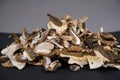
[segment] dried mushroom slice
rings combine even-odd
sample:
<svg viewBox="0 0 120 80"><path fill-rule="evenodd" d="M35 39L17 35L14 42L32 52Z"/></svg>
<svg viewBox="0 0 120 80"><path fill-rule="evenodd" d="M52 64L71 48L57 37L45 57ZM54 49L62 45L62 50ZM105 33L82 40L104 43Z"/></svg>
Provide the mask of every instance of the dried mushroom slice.
<svg viewBox="0 0 120 80"><path fill-rule="evenodd" d="M14 67L14 66L10 60L7 61L1 64L3 67Z"/></svg>
<svg viewBox="0 0 120 80"><path fill-rule="evenodd" d="M95 56L87 56L87 58L89 65L90 69L95 69L100 67L103 66L104 62L104 61L101 57Z"/></svg>
<svg viewBox="0 0 120 80"><path fill-rule="evenodd" d="M57 18L58 17L51 16L53 15L48 14L48 15L50 19L50 20L47 25L48 27L48 29L55 29L57 34L61 35L61 34L65 33L66 29L67 31L68 25L67 27L68 24L66 20L62 20Z"/></svg>
<svg viewBox="0 0 120 80"><path fill-rule="evenodd" d="M80 70L80 66L75 64L71 64L73 65L69 65L71 66L69 67L71 71L75 71L73 72Z"/></svg>
<svg viewBox="0 0 120 80"><path fill-rule="evenodd" d="M101 35L102 39L104 39L110 41L116 41L116 38L111 34L104 32L102 32Z"/></svg>
<svg viewBox="0 0 120 80"><path fill-rule="evenodd" d="M48 57L43 57L43 66L44 66L46 71L51 71L51 72L56 70L57 68L61 66L61 62L60 64L59 60L56 60L52 62L50 58Z"/></svg>
<svg viewBox="0 0 120 80"><path fill-rule="evenodd" d="M43 42L39 44L35 47L34 52L38 54L45 53L45 55L49 54L51 51L52 50L54 49L54 45L50 42Z"/></svg>

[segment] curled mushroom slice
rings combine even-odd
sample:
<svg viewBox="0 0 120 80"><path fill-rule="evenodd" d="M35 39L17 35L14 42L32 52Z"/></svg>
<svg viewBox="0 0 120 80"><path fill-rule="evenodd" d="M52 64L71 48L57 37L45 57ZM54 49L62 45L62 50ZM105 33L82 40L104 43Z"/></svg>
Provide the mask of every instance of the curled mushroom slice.
<svg viewBox="0 0 120 80"><path fill-rule="evenodd" d="M111 34L104 32L103 33L102 31L101 36L103 39L103 40L107 40L111 41L112 39L112 41L116 41L116 38Z"/></svg>
<svg viewBox="0 0 120 80"><path fill-rule="evenodd" d="M56 17L55 17L50 14L48 14L48 16L50 20L47 25L48 27L48 29L55 29L57 31L55 32L61 35L62 34L67 30L68 26L66 25L68 25L66 20L61 20Z"/></svg>
<svg viewBox="0 0 120 80"><path fill-rule="evenodd" d="M79 45L81 42L77 35L74 33L72 29L70 29L71 35L72 33L73 38L72 42L75 44Z"/></svg>
<svg viewBox="0 0 120 80"><path fill-rule="evenodd" d="M1 53L5 55L10 58L12 57L15 51L21 48L21 45L18 43L13 42L12 44L11 44L7 47L2 50Z"/></svg>
<svg viewBox="0 0 120 80"><path fill-rule="evenodd" d="M39 44L35 47L34 52L40 54L41 53L45 53L45 55L49 54L54 47L54 45L52 43L48 42L43 42Z"/></svg>
<svg viewBox="0 0 120 80"><path fill-rule="evenodd" d="M56 60L52 62L49 57L43 57L43 66L44 66L46 71L55 71L59 66L60 68L61 64L58 60Z"/></svg>

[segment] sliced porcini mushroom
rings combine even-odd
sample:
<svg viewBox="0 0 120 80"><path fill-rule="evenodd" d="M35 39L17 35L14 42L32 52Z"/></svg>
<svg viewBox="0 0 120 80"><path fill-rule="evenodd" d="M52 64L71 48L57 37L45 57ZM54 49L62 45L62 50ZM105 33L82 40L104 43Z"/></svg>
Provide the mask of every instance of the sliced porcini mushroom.
<svg viewBox="0 0 120 80"><path fill-rule="evenodd" d="M100 67L103 66L104 62L104 61L101 57L95 56L87 56L87 58L89 65L90 69L95 69Z"/></svg>
<svg viewBox="0 0 120 80"><path fill-rule="evenodd" d="M18 43L13 42L12 44L11 44L7 47L2 50L1 53L5 55L10 58L12 57L15 51L21 48L21 45Z"/></svg>
<svg viewBox="0 0 120 80"><path fill-rule="evenodd" d="M26 64L25 62L19 62L14 59L15 60L11 60L12 64L20 70L24 68Z"/></svg>
<svg viewBox="0 0 120 80"><path fill-rule="evenodd" d="M23 53L23 55L21 59L24 60L28 59L26 60L30 61L33 61L34 60L36 56L34 52L31 50L24 50Z"/></svg>
<svg viewBox="0 0 120 80"><path fill-rule="evenodd" d="M75 72L76 71L80 70L80 66L75 64L71 64L73 65L70 65L70 70Z"/></svg>
<svg viewBox="0 0 120 80"><path fill-rule="evenodd" d="M62 20L58 18L53 16L50 14L48 14L48 16L50 20L47 25L48 27L48 29L55 29L56 31L56 33L60 34L60 35L64 33L65 33L66 29L67 31L68 26L66 25L68 25L66 20Z"/></svg>
<svg viewBox="0 0 120 80"><path fill-rule="evenodd" d="M62 26L62 23L60 19L50 14L47 14L48 18L49 16L50 21L51 21L57 26Z"/></svg>
<svg viewBox="0 0 120 80"><path fill-rule="evenodd" d="M83 56L83 53L75 52L70 52L64 49L62 50L57 50L56 48L55 52L59 55L61 56L59 57L65 57L69 58L68 63L69 64L76 64L80 66L81 67L82 67L87 64L87 60L85 56Z"/></svg>
<svg viewBox="0 0 120 80"><path fill-rule="evenodd" d="M50 33L51 29L49 29L41 33L41 37L40 38L37 42L36 44L38 44L46 40L49 33Z"/></svg>
<svg viewBox="0 0 120 80"><path fill-rule="evenodd" d="M10 60L7 61L1 64L3 67L14 67L14 66Z"/></svg>
<svg viewBox="0 0 120 80"><path fill-rule="evenodd" d="M102 39L109 40L109 41L113 40L116 41L116 38L111 34L104 32L103 32L99 35L101 35Z"/></svg>
<svg viewBox="0 0 120 80"><path fill-rule="evenodd" d="M60 64L59 60L56 60L52 62L49 57L43 57L43 66L44 66L46 71L54 71L59 67L61 66L61 62Z"/></svg>
<svg viewBox="0 0 120 80"><path fill-rule="evenodd" d="M54 46L55 45L50 42L43 42L39 44L35 47L34 52L39 54L40 53L45 53L45 55L49 54L54 47Z"/></svg>
<svg viewBox="0 0 120 80"><path fill-rule="evenodd" d="M95 55L101 58L105 61L108 61L108 63L111 59L109 55L107 54L106 53L102 47L96 47L96 49L94 49L94 51Z"/></svg>
<svg viewBox="0 0 120 80"><path fill-rule="evenodd" d="M72 42L75 44L79 45L81 42L81 41L78 36L74 33L72 29L70 29L71 35L72 33L73 38Z"/></svg>
<svg viewBox="0 0 120 80"><path fill-rule="evenodd" d="M70 57L68 61L68 64L76 64L80 66L82 69L84 65L88 64L86 57L78 57L80 58L74 57ZM61 56L63 56L62 54ZM65 57L65 56L64 55L64 57Z"/></svg>

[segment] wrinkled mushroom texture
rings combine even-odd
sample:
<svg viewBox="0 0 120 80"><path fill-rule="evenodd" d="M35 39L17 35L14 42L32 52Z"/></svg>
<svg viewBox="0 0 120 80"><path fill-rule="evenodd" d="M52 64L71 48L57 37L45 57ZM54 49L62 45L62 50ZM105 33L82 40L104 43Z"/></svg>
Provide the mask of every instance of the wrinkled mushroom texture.
<svg viewBox="0 0 120 80"><path fill-rule="evenodd" d="M35 53L39 53L37 54L41 53L44 53L49 54L50 53L53 48L54 50L54 45L50 42L43 42L39 44L35 47L35 50L34 48Z"/></svg>

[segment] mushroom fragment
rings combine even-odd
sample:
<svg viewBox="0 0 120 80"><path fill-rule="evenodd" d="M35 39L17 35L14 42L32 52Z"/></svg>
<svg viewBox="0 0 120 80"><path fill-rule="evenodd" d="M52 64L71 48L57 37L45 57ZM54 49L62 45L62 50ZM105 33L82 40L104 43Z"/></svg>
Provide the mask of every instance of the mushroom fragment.
<svg viewBox="0 0 120 80"><path fill-rule="evenodd" d="M52 62L49 57L43 57L43 66L44 66L46 71L54 71L59 67L61 66L61 62L60 64L59 60L56 60Z"/></svg>
<svg viewBox="0 0 120 80"><path fill-rule="evenodd" d="M67 21L65 20L60 20L59 18L55 17L50 14L48 14L48 16L50 20L50 22L48 22L47 27L48 25L48 29L55 29L56 31L56 33L61 34L62 34L67 30L68 26L67 25Z"/></svg>
<svg viewBox="0 0 120 80"><path fill-rule="evenodd" d="M40 54L41 53L45 53L45 55L49 54L54 47L54 45L52 43L48 42L43 42L39 44L35 47L34 52Z"/></svg>
<svg viewBox="0 0 120 80"><path fill-rule="evenodd" d="M50 14L46 15L48 16L50 20L47 24L48 29L38 28L34 29L32 33L29 33L27 29L25 28L21 36L20 37L15 34L11 36L14 38L14 42L9 45L5 48L1 50L2 55L1 53L0 59L4 62L0 64L4 67L15 67L19 69L23 69L26 65L27 64L37 66L43 66L45 69L45 71L55 71L60 67L61 67L64 62L68 65L69 65L69 69L72 71L77 71L84 67L84 65L89 65L90 70L91 69L96 69L100 67L112 67L116 68L120 70L120 46L118 43L117 38L113 35L109 33L104 32L103 27L101 27L99 32L92 32L88 30L86 26L86 22L89 18L86 16L84 16L78 20L79 19L73 19L71 15L66 15L66 16L62 18L58 18Z"/></svg>

